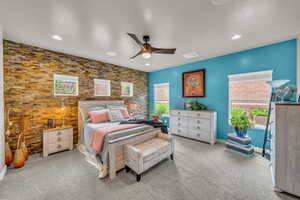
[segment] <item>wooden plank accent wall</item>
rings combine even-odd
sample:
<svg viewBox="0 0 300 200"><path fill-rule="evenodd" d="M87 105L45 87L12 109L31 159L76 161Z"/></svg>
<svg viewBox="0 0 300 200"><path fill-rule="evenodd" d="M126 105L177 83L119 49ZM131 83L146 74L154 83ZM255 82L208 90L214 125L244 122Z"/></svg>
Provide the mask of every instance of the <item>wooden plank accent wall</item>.
<svg viewBox="0 0 300 200"><path fill-rule="evenodd" d="M133 103L141 105L137 114L147 116L148 104L148 73L110 64L47 50L40 48L4 40L4 59L5 105L11 109L10 119L13 123L12 131L15 132L23 117L30 118L29 130L25 133L26 140L30 153L37 153L42 151L42 132L49 118L56 119L57 123L61 123L61 114L60 109L61 103L63 100L66 107L65 125L70 125L74 127L74 145L78 139L77 121L78 101L87 100L124 100L126 104ZM59 74L77 76L79 77L79 96L73 97L57 97L53 95L53 74ZM107 79L112 81L112 86L111 97L94 97L93 78ZM122 81L130 82L134 83L134 97L120 97L121 89L120 82ZM17 134L10 135L10 144L13 150L15 150L17 141Z"/></svg>

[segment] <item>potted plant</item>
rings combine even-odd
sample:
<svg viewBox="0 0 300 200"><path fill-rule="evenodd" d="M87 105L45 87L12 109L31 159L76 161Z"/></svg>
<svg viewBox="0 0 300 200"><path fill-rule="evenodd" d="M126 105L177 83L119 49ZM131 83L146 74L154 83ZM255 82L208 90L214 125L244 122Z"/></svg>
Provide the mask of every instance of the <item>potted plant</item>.
<svg viewBox="0 0 300 200"><path fill-rule="evenodd" d="M248 115L247 112L241 109L237 108L233 108L232 113L231 124L234 129L235 129L237 136L241 137L245 137L247 134L247 130L254 127L254 125L252 121L250 120Z"/></svg>
<svg viewBox="0 0 300 200"><path fill-rule="evenodd" d="M156 104L156 110L155 112L151 114L151 116L154 120L158 120L162 118L164 115L168 114L168 104L164 103L159 103L161 104Z"/></svg>
<svg viewBox="0 0 300 200"><path fill-rule="evenodd" d="M255 124L264 125L266 125L267 121L268 114L268 110L266 109L256 109L252 111L253 119L254 117Z"/></svg>

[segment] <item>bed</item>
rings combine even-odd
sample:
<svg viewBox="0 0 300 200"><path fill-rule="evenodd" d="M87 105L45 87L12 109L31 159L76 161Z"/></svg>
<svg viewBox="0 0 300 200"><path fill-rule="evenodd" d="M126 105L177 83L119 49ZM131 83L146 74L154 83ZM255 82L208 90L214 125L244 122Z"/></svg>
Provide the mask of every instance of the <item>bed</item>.
<svg viewBox="0 0 300 200"><path fill-rule="evenodd" d="M115 106L124 106L124 101L80 101L78 107L78 130L79 134L78 138L78 147L79 151L85 155L86 161L96 167L98 171L98 178L105 178L108 174L111 180L116 177L116 171L125 168L124 159L124 146L128 144L136 144L144 141L148 139L161 132L160 128L154 128L148 125L143 125L123 130L121 130L110 133L104 137L104 141L101 153L97 153L90 147L92 135L94 130L100 127L108 127L115 126L120 123L118 122L90 123L87 119L89 109L95 107L108 106L106 105Z"/></svg>

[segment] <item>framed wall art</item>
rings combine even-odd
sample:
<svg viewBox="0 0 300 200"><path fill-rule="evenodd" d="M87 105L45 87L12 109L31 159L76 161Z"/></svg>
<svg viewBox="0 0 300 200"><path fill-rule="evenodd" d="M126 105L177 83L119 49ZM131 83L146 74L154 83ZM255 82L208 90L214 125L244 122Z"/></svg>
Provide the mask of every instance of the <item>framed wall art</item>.
<svg viewBox="0 0 300 200"><path fill-rule="evenodd" d="M109 80L98 79L94 79L94 96L111 96L111 81Z"/></svg>
<svg viewBox="0 0 300 200"><path fill-rule="evenodd" d="M121 96L126 97L132 97L133 95L133 83L125 82L121 82Z"/></svg>
<svg viewBox="0 0 300 200"><path fill-rule="evenodd" d="M54 74L53 81L54 79L54 95L57 96L78 96L78 90L79 92L78 83L79 78L75 76L71 76Z"/></svg>
<svg viewBox="0 0 300 200"><path fill-rule="evenodd" d="M202 69L200 70L188 72L183 73L183 93L183 97L205 97L205 69Z"/></svg>

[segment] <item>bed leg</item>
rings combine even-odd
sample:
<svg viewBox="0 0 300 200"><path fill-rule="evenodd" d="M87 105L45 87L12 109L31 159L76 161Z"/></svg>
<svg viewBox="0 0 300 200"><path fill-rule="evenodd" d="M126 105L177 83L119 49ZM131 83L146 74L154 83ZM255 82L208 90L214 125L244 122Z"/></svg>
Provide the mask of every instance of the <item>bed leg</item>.
<svg viewBox="0 0 300 200"><path fill-rule="evenodd" d="M174 156L173 152L170 156L170 159L173 160L174 160Z"/></svg>
<svg viewBox="0 0 300 200"><path fill-rule="evenodd" d="M126 173L130 172L130 168L127 166L125 166Z"/></svg>
<svg viewBox="0 0 300 200"><path fill-rule="evenodd" d="M141 178L141 174L137 174L136 177L136 181L139 182L140 182Z"/></svg>

